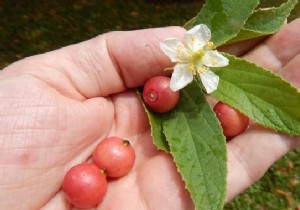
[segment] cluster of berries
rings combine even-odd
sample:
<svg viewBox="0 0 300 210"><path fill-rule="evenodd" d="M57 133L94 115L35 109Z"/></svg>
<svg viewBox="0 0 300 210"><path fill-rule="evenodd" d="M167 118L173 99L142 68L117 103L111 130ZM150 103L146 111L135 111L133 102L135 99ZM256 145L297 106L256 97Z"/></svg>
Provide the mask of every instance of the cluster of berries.
<svg viewBox="0 0 300 210"><path fill-rule="evenodd" d="M95 206L101 202L106 193L108 184L107 177L118 178L124 176L129 173L133 166L135 161L135 152L128 140L124 140L118 137L108 137L99 143L93 152L93 163L86 162L73 166L65 175L62 186L62 188L69 202L79 208L90 208Z"/></svg>

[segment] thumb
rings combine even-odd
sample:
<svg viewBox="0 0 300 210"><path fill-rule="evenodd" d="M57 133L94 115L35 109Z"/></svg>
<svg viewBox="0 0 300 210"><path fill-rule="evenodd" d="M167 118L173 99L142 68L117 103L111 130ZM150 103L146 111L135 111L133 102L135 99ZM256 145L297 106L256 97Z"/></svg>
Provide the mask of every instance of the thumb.
<svg viewBox="0 0 300 210"><path fill-rule="evenodd" d="M146 80L156 75L164 74L164 68L169 67L172 65L168 57L163 54L159 48L159 43L163 40L170 37L182 37L185 30L180 27L168 27L162 28L122 32L112 32L98 36L90 40L54 51L25 59L14 64L6 69L10 69L14 71L29 72L48 82L58 90L62 89L61 85L72 85L74 89L86 98L101 96L105 96L123 91L128 88L133 88L143 85Z"/></svg>

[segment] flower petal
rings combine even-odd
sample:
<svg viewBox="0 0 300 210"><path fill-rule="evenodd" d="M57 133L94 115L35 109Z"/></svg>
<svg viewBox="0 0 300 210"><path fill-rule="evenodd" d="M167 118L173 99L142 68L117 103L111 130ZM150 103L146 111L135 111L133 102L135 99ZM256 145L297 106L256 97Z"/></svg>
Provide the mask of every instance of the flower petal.
<svg viewBox="0 0 300 210"><path fill-rule="evenodd" d="M193 78L193 74L189 71L188 70L189 65L181 64L177 64L176 66L175 64L174 70L172 74L170 83L170 87L173 91L177 91L180 89L181 89L191 82L192 82Z"/></svg>
<svg viewBox="0 0 300 210"><path fill-rule="evenodd" d="M182 55L180 54L185 54L186 52L185 46L177 39L175 38L168 38L170 39L163 40L160 44L160 48L164 53L166 55L170 58L172 62L177 62Z"/></svg>
<svg viewBox="0 0 300 210"><path fill-rule="evenodd" d="M197 36L194 34L185 34L184 39L184 41L186 45L191 52L195 52L204 48L205 44L206 43L202 40L198 40Z"/></svg>
<svg viewBox="0 0 300 210"><path fill-rule="evenodd" d="M219 76L218 76L211 71L209 70L204 71L206 72L200 73L200 77L203 85L205 87L206 91L208 94L216 90L219 82Z"/></svg>
<svg viewBox="0 0 300 210"><path fill-rule="evenodd" d="M205 43L211 39L211 32L209 28L204 24L200 24L193 27L193 28L187 31L184 37L184 40L187 46L194 52L199 50L204 48L203 47L207 44Z"/></svg>
<svg viewBox="0 0 300 210"><path fill-rule="evenodd" d="M202 61L203 65L207 66L208 67L220 67L227 66L229 62L229 60L217 51L213 51L209 50L210 51L206 51L205 55L203 57Z"/></svg>
<svg viewBox="0 0 300 210"><path fill-rule="evenodd" d="M206 41L210 40L211 38L211 32L208 26L204 24L200 24L195 26L194 27L189 30L188 30L186 34L194 34L203 39Z"/></svg>

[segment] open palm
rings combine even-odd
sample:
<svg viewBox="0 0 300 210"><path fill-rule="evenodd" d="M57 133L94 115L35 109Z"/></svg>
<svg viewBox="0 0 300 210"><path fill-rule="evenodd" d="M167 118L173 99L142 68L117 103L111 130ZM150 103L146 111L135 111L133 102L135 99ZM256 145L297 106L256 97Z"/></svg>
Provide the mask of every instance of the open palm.
<svg viewBox="0 0 300 210"><path fill-rule="evenodd" d="M194 208L189 196L170 156L156 149L152 142L149 124L143 108L133 88L143 85L145 81L155 75L163 74L163 69L172 65L159 49L159 42L168 37L182 37L184 30L178 27L170 27L130 32L112 32L82 43L44 54L25 59L9 66L0 73L0 165L0 209L69 209L73 208L66 200L60 189L64 174L71 166L88 160L97 143L107 136L118 136L129 140L135 149L137 158L133 170L126 176L119 179L110 180L107 194L97 209L125 210L138 209L183 210ZM254 125L249 130L228 143L229 159L228 190L228 199L232 198L260 178L271 164L300 143L299 139L288 137ZM300 79L296 72L300 62L300 30L300 20L295 20L276 35L246 54L245 58L271 69L283 75L299 87ZM246 45L241 50L248 50L251 45ZM229 50L234 50L233 46Z"/></svg>

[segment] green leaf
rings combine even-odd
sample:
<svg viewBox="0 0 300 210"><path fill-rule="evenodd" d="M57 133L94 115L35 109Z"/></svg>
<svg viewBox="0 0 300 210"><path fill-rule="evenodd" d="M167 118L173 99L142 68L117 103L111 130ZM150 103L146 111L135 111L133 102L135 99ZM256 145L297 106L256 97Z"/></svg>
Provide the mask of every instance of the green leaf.
<svg viewBox="0 0 300 210"><path fill-rule="evenodd" d="M284 24L284 23L291 12L294 8L298 1L299 0L288 0L287 2L276 8L272 8L262 9L256 10L249 18L243 28L237 36L228 42L231 43L241 41L258 37L267 35L272 34L278 31Z"/></svg>
<svg viewBox="0 0 300 210"><path fill-rule="evenodd" d="M170 152L169 145L164 134L163 135L162 120L162 115L157 113L152 112L145 106L144 105L151 127L151 136L153 137L153 141L157 148L165 151L166 152Z"/></svg>
<svg viewBox="0 0 300 210"><path fill-rule="evenodd" d="M150 123L151 135L153 139L153 143L156 145L157 149L160 149L166 151L164 152L168 152L170 151L168 143L166 140L166 138L163 133L162 122L162 118L161 114L155 113L148 109L143 100L142 94L142 90L140 87L138 90L137 88L137 93L142 103L146 113L148 117L149 123Z"/></svg>
<svg viewBox="0 0 300 210"><path fill-rule="evenodd" d="M175 161L177 168L181 174L186 186L190 193L196 207L196 209L215 210L223 209L226 189L227 160L226 151L226 142L220 124L201 90L197 83L193 82L182 90L179 103L175 109L171 112L163 115L163 130L168 142L170 146L170 151Z"/></svg>
<svg viewBox="0 0 300 210"><path fill-rule="evenodd" d="M188 23L187 27L194 26L198 24L206 24L211 29L212 35L212 41L214 42L215 46L219 46L225 43L229 40L236 36L245 23L248 18L253 12L255 8L259 3L259 0L246 0L248 1L240 0L229 1L227 0L210 0L205 3L200 11L197 16Z"/></svg>
<svg viewBox="0 0 300 210"><path fill-rule="evenodd" d="M273 73L245 60L239 59L233 56L226 55L229 60L230 65L220 68L211 68L220 78L219 86L216 91L212 93L212 96L236 108L256 122L274 130L283 132L291 135L300 136L300 111L299 107L300 101L300 94L295 87L280 77Z"/></svg>

